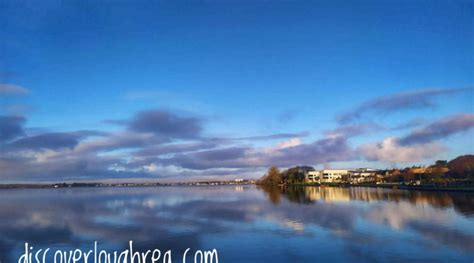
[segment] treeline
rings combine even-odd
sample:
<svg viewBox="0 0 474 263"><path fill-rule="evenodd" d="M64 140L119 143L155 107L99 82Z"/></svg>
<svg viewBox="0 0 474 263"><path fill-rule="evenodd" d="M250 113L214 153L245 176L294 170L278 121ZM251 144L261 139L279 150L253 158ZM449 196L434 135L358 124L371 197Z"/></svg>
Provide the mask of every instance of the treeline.
<svg viewBox="0 0 474 263"><path fill-rule="evenodd" d="M428 167L409 167L402 169L398 169L380 170L374 175L373 182L392 182L409 183L417 181L421 183L454 183L458 182L471 184L474 180L474 155L462 155L448 162L441 160ZM277 166L271 166L265 175L256 182L257 184L264 185L300 184L305 182L305 176L307 172L314 171L314 168L309 166L297 166L281 171ZM343 177L341 183L348 183L351 179L347 177Z"/></svg>
<svg viewBox="0 0 474 263"><path fill-rule="evenodd" d="M389 182L408 182L419 181L423 183L446 183L464 181L474 181L474 155L462 155L448 162L446 161L437 161L435 164L425 168L421 167L412 167L401 169L396 169L381 171L385 173L384 181Z"/></svg>
<svg viewBox="0 0 474 263"><path fill-rule="evenodd" d="M256 183L262 185L271 185L292 184L305 183L305 174L310 171L314 171L314 168L309 166L298 166L290 168L286 170L282 171L276 166L271 166L268 170L267 174L257 181Z"/></svg>

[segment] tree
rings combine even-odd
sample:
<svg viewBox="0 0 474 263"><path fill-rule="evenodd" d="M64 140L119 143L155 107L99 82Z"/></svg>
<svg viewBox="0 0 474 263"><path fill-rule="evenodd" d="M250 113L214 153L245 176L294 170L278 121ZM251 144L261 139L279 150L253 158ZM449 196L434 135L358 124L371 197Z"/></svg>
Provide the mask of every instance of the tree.
<svg viewBox="0 0 474 263"><path fill-rule="evenodd" d="M279 169L275 166L271 166L273 167L270 167L266 175L265 175L256 183L263 185L277 185L282 183L282 174L281 174Z"/></svg>
<svg viewBox="0 0 474 263"><path fill-rule="evenodd" d="M465 156L460 156L448 162L448 167L452 176L456 178L466 178L474 179L474 155L463 155Z"/></svg>
<svg viewBox="0 0 474 263"><path fill-rule="evenodd" d="M415 179L415 174L411 173L412 172L408 172L403 174L403 178L404 182L413 182Z"/></svg>
<svg viewBox="0 0 474 263"><path fill-rule="evenodd" d="M304 180L304 174L300 172L300 170L298 166L297 167L293 167L288 169L285 173L288 181L289 183L293 184L300 181Z"/></svg>
<svg viewBox="0 0 474 263"><path fill-rule="evenodd" d="M280 170L275 166L273 166L269 168L267 176L269 178L269 182L274 185L276 185L280 184L282 180L281 179L281 175Z"/></svg>
<svg viewBox="0 0 474 263"><path fill-rule="evenodd" d="M305 181L305 176L307 172L315 170L313 169L315 168L308 166L295 166L281 172L281 179L284 183L289 184L304 183Z"/></svg>

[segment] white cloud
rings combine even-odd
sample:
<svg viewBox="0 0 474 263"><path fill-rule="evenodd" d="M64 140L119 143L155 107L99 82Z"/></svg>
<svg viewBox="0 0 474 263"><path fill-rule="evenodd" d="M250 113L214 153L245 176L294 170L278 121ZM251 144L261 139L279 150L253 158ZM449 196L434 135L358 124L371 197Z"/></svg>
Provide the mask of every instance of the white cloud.
<svg viewBox="0 0 474 263"><path fill-rule="evenodd" d="M369 160L385 161L392 162L400 162L404 163L411 162L416 162L428 158L436 156L439 153L445 149L441 144L437 142L433 142L415 145L400 145L396 138L389 137L378 143L371 143L363 145L359 148L359 152L361 152L363 156Z"/></svg>
<svg viewBox="0 0 474 263"><path fill-rule="evenodd" d="M299 138L292 138L286 141L280 142L277 146L278 149L282 149L290 147L297 146L301 144L301 139Z"/></svg>
<svg viewBox="0 0 474 263"><path fill-rule="evenodd" d="M291 139L279 142L279 143L274 146L264 149L264 153L269 154L271 154L276 152L279 150L287 148L296 146L301 145L301 139L299 138L291 138Z"/></svg>

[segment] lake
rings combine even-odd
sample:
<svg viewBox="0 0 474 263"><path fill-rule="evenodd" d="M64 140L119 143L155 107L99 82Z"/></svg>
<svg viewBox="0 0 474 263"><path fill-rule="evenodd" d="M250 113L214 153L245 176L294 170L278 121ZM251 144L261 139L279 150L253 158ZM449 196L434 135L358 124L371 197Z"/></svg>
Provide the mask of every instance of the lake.
<svg viewBox="0 0 474 263"><path fill-rule="evenodd" d="M89 250L97 242L101 249L120 250L127 248L129 240L133 240L135 249L143 251L158 248L163 252L171 248L174 262L182 262L181 257L187 247L192 251L217 249L220 262L397 262L474 262L474 193L455 193L423 192L361 187L345 188L329 187L261 188L248 186L171 187L37 189L0 189L0 262L16 262L24 252L24 243L28 242L34 249Z"/></svg>

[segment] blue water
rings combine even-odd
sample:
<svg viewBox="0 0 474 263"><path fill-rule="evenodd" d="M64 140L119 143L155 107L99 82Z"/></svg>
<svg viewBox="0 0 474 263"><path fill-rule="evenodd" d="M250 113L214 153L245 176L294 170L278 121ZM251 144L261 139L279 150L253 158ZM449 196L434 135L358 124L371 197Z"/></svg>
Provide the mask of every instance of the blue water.
<svg viewBox="0 0 474 263"><path fill-rule="evenodd" d="M162 253L171 249L173 262L182 262L182 254L187 248L191 248L189 255L194 255L195 250L217 250L220 262L414 262L474 262L474 195L465 193L440 193L368 188L303 187L282 189L278 188L261 189L254 186L214 186L210 187L77 188L61 189L14 189L0 190L0 262L16 262L24 252L25 241L32 245L34 250L50 248L53 254L55 250L93 249L95 240L100 248L109 251L126 249L132 239L134 243L134 249L141 251L160 249Z"/></svg>

